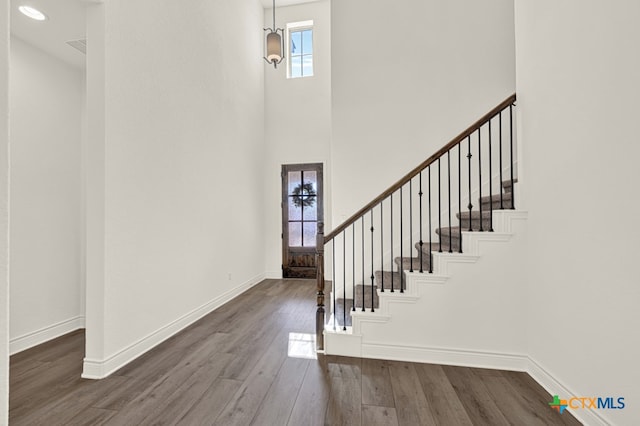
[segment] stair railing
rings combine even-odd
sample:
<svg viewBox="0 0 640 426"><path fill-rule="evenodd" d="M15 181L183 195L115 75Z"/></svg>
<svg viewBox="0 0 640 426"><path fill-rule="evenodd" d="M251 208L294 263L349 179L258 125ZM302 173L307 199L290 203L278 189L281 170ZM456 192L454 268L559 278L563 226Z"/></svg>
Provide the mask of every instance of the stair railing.
<svg viewBox="0 0 640 426"><path fill-rule="evenodd" d="M338 325L346 331L350 320L347 310L355 312L357 308L374 312L377 298L377 278L381 292L404 292L406 288L404 270L433 273L433 252L462 252L462 230L493 232L493 209L515 209L514 178L514 109L516 98L514 93L487 113L328 234L324 236L324 224L319 221L316 239L317 290L316 345L318 350L324 350L324 332L326 324L325 305L325 261L331 260L331 325L335 331ZM476 211L472 201L476 195L481 200ZM451 212L455 212L460 226L454 226ZM404 257L416 248L417 256ZM438 241L434 243L434 223ZM498 173L493 172L497 162ZM394 251L400 256L394 259ZM504 180L505 172L510 178ZM498 149L494 149L497 138ZM331 257L325 259L327 251ZM463 196L467 205L463 206ZM503 194L502 185L507 192Z"/></svg>

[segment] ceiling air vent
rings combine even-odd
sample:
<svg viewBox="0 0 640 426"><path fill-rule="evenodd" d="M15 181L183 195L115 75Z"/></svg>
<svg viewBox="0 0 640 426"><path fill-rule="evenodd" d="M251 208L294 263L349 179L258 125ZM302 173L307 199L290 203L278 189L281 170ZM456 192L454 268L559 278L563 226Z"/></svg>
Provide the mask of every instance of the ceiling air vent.
<svg viewBox="0 0 640 426"><path fill-rule="evenodd" d="M84 54L86 54L87 39L79 39L77 40L71 40L66 42L68 45L78 50Z"/></svg>

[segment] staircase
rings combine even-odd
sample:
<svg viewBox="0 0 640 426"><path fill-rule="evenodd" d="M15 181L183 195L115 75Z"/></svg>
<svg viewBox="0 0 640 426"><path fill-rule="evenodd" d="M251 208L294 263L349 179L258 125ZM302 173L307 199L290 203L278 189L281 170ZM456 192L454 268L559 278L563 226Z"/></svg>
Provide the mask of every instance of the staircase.
<svg viewBox="0 0 640 426"><path fill-rule="evenodd" d="M527 325L517 324L507 314L516 308L521 297L512 297L517 288L511 282L518 268L518 224L526 218L526 213L515 209L514 109L516 97L511 95L328 234L324 235L324 225L319 223L317 241L318 286L316 340L318 349L330 354L432 362L444 353L457 358L468 358L470 353L482 360L492 359L493 355L484 352L486 342L490 348L519 341L518 334ZM332 287L326 301L330 312L325 313L325 270ZM502 368L505 357L495 360Z"/></svg>
<svg viewBox="0 0 640 426"><path fill-rule="evenodd" d="M333 312L346 312L346 316L335 315L336 325L343 327L352 326L351 311L356 310L362 310L372 306L375 310L380 306L378 294L378 289L388 292L400 292L401 284L407 282L407 272L422 271L434 271L430 268L432 261L432 253L456 253L461 252L462 242L460 238L462 230L472 232L487 232L492 230L492 213L498 210L512 209L512 183L517 183L517 179L502 181L502 193L483 197L478 200L482 211L466 211L456 214L460 226L438 228L434 231L439 235L439 241L421 245L415 242L416 257L398 257L394 258L395 270L391 271L376 271L374 275L375 283L372 293L371 285L359 284L355 286L355 298L336 298L336 308ZM402 271L403 278L401 283L400 271Z"/></svg>

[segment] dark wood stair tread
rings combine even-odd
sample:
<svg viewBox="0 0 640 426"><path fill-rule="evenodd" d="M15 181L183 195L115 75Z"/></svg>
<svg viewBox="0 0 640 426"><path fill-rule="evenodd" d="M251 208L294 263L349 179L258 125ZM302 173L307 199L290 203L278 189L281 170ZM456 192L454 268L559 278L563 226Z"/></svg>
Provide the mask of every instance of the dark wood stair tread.
<svg viewBox="0 0 640 426"><path fill-rule="evenodd" d="M491 214L489 210L473 210L470 212L467 210L459 213L456 213L456 217L459 219L464 220L469 220L469 216L473 220L478 220L482 217L483 220L490 218L490 214Z"/></svg>
<svg viewBox="0 0 640 426"><path fill-rule="evenodd" d="M442 237L447 237L443 239L446 241L451 235L452 239L459 239L461 235L461 230L459 226L454 226L452 227L447 227L437 228L436 231L437 234Z"/></svg>
<svg viewBox="0 0 640 426"><path fill-rule="evenodd" d="M428 257L430 252L436 253L441 251L444 252L449 252L449 243L448 238L442 240L442 245L438 242L431 242L431 250L429 250L429 243L424 243L422 248L424 256ZM451 251L457 252L459 247L456 243L452 244ZM415 247L419 252L420 248L419 243L416 243Z"/></svg>
<svg viewBox="0 0 640 426"><path fill-rule="evenodd" d="M415 272L420 270L420 256L416 257L397 257L393 260L400 270L405 271L409 271L413 270ZM426 255L422 255L422 270L429 270L429 264L430 256Z"/></svg>
<svg viewBox="0 0 640 426"><path fill-rule="evenodd" d="M502 187L504 188L505 192L511 192L512 187L512 183L511 179L507 179L502 182ZM515 178L513 180L513 184L517 183L519 179Z"/></svg>
<svg viewBox="0 0 640 426"><path fill-rule="evenodd" d="M512 192L505 192L501 194L500 195L500 193L493 194L486 196L481 197L479 200L482 204L487 204L491 202L500 202L502 194L502 200L504 201L509 200L509 202L512 198Z"/></svg>

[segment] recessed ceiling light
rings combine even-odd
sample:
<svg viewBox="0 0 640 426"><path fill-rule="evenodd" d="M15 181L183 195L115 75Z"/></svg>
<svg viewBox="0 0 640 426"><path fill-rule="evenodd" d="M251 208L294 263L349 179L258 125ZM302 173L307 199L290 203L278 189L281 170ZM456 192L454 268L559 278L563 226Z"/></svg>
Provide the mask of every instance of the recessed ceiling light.
<svg viewBox="0 0 640 426"><path fill-rule="evenodd" d="M29 6L24 5L19 7L19 11L30 18L35 19L33 20L43 21L47 19L47 16L42 12L30 6Z"/></svg>

